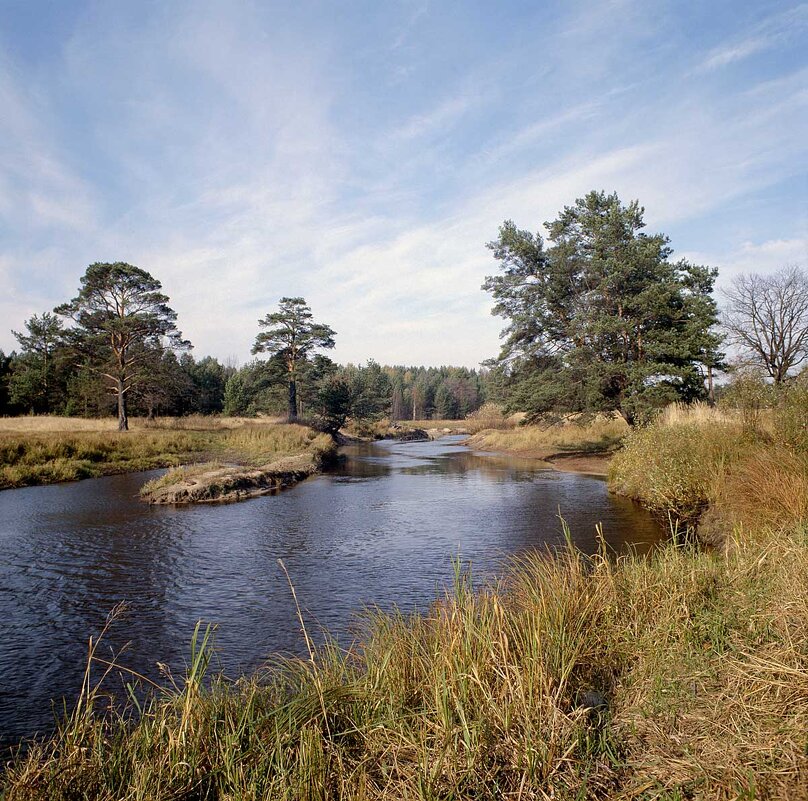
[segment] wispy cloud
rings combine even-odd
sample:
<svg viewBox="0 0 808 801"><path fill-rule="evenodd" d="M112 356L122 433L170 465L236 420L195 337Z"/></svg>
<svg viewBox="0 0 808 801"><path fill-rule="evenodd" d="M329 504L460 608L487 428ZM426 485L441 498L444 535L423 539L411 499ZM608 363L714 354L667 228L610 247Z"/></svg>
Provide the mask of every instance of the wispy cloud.
<svg viewBox="0 0 808 801"><path fill-rule="evenodd" d="M767 18L743 36L727 43L722 44L710 51L698 67L697 71L711 71L745 59L755 54L774 48L786 40L799 37L808 27L808 4L802 3L796 6Z"/></svg>
<svg viewBox="0 0 808 801"><path fill-rule="evenodd" d="M475 364L497 351L500 326L479 284L495 267L485 246L505 217L534 230L591 188L617 190L624 199L638 198L646 207L649 228L670 233L677 251L689 249L722 266L747 241L750 249L801 240L798 199L789 187L806 158L804 73L784 70L761 83L748 79L729 89L706 70L697 82L685 78L691 63L669 63L668 30L643 3L622 1L619 14L581 0L554 17L529 15L505 26L499 8L486 25L419 5L362 15L363 28L318 25L311 9L279 11L257 4L204 0L137 12L91 3L47 65L7 64L0 72L0 100L7 111L0 129L0 225L4 225L0 278L8 289L0 303L6 329L72 295L88 262L123 258L150 270L162 281L198 353L247 358L258 322L284 295L301 294L338 333L337 359ZM390 95L391 60L402 54L419 68ZM9 332L0 329L0 348L14 345ZM365 48L365 40L375 32L381 46ZM454 57L472 51L473 67Z"/></svg>

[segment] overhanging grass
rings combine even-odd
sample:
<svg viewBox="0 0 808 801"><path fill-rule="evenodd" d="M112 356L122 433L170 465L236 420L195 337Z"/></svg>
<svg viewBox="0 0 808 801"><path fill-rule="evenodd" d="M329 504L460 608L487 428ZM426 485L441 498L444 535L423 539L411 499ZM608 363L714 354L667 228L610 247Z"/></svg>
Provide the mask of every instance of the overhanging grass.
<svg viewBox="0 0 808 801"><path fill-rule="evenodd" d="M197 644L185 684L156 694L138 717L133 708L107 713L91 688L54 740L38 744L11 764L3 780L7 801L86 798L275 799L367 799L806 798L808 714L808 585L808 536L796 529L740 545L726 558L669 546L647 559L627 558L614 562L565 550L551 558L537 553L515 563L506 581L475 593L466 577L459 576L453 593L420 617L370 612L364 620L361 644L346 654L332 644L307 659L288 661L233 683L217 678L207 687L200 677L207 658Z"/></svg>

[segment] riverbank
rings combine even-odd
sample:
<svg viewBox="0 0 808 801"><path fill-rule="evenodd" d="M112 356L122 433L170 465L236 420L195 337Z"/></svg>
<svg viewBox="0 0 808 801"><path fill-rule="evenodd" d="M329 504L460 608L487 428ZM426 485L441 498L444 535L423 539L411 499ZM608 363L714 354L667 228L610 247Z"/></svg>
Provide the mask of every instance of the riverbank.
<svg viewBox="0 0 808 801"><path fill-rule="evenodd" d="M622 798L804 799L808 770L804 733L808 724L808 600L804 579L808 566L806 533L792 529L765 533L739 545L727 558L667 546L648 560L587 558L571 550L547 559L538 554L523 558L497 588L475 593L468 578L459 575L454 592L423 615L408 617L375 613L367 615L360 645L347 653L334 646L232 683L217 678L208 686L202 678L212 654L211 643L197 639L185 680L161 689L137 716L134 709L106 713L102 693L90 686L59 734L11 763L0 783L7 801L165 797L225 799L341 798L346 799L451 798L595 799Z"/></svg>
<svg viewBox="0 0 808 801"><path fill-rule="evenodd" d="M133 420L130 432L117 432L113 420L86 420L74 418L35 417L0 419L0 489L70 481L93 477L217 460L223 464L256 467L284 458L308 453L317 433L302 426L292 426L267 419L221 418L196 416L185 418L167 418L156 421ZM320 451L322 443L318 443L315 450Z"/></svg>
<svg viewBox="0 0 808 801"><path fill-rule="evenodd" d="M477 450L494 451L524 458L535 459L561 471L603 476L607 476L610 461L630 429L620 417L601 417L582 425L574 422L542 426L538 425L485 429L470 436L466 443Z"/></svg>
<svg viewBox="0 0 808 801"><path fill-rule="evenodd" d="M654 424L631 432L609 467L609 482L611 491L627 496L684 531L695 532L703 543L724 548L731 544L738 530L748 537L761 529L776 529L808 524L808 433L804 427L805 409L793 415L790 409L781 410L774 421L768 420L765 425L753 425L739 416L702 406L691 408L672 408Z"/></svg>

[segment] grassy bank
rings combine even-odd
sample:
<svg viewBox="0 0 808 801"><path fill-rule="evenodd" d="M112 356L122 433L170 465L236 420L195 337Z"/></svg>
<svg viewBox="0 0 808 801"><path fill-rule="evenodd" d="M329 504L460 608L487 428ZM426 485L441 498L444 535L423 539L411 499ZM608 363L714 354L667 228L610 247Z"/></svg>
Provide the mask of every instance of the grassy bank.
<svg viewBox="0 0 808 801"><path fill-rule="evenodd" d="M770 420L758 428L747 427L740 416L697 406L689 409L674 407L655 424L632 432L610 466L609 478L611 490L630 497L683 528L697 529L703 540L720 545L738 529L748 535L761 529L787 526L794 521L808 521L808 439L800 432L796 437Z"/></svg>
<svg viewBox="0 0 808 801"><path fill-rule="evenodd" d="M587 472L606 473L606 457L614 453L630 429L621 417L600 416L593 420L579 421L574 419L553 424L490 427L479 431L469 438L468 444L477 449L495 451L551 462L557 466Z"/></svg>
<svg viewBox="0 0 808 801"><path fill-rule="evenodd" d="M263 464L270 460L302 453L307 450L310 441L309 428L281 425L274 421L252 421L236 418L170 418L154 422L134 420L130 432L117 432L113 420L84 420L72 418L46 418L26 417L0 419L0 489L72 480L109 474L143 470L211 459L253 465Z"/></svg>

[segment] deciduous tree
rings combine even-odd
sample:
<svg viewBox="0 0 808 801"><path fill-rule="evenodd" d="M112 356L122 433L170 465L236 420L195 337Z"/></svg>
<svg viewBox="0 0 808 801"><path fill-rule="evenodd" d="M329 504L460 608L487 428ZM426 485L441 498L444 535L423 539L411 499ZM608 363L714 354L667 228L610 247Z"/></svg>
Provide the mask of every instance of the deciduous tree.
<svg viewBox="0 0 808 801"><path fill-rule="evenodd" d="M762 367L778 386L791 372L808 359L808 273L800 267L788 266L771 275L754 274L737 276L725 293L728 303L722 320L730 342L740 348L746 363Z"/></svg>

